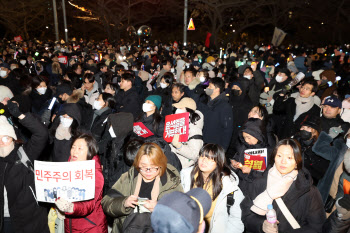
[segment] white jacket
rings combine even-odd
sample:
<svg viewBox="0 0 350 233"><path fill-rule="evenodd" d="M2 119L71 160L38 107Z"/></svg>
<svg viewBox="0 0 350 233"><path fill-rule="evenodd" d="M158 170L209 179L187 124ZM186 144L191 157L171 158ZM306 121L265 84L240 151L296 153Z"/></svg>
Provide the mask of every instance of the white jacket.
<svg viewBox="0 0 350 233"><path fill-rule="evenodd" d="M222 180L223 188L219 195L217 199L216 205L212 216L210 226L209 233L242 233L244 230L244 225L241 220L241 216L242 212L240 206L240 204L244 198L244 196L242 192L238 186L239 180L236 174L233 171L230 176L224 176ZM193 169L193 166L182 170L180 174L181 176L181 180L184 192L188 192L190 190L191 182L191 173ZM227 210L227 195L232 192L234 192L234 205L230 209L230 215L228 215Z"/></svg>
<svg viewBox="0 0 350 233"><path fill-rule="evenodd" d="M171 151L176 154L180 161L182 166L182 169L192 166L197 161L199 154L199 152L203 145L203 140L201 139L192 139L185 142L181 144L183 145L179 148L181 149L177 149L171 144L169 144L171 148ZM196 110L195 112L200 116L199 120L193 124L190 122L189 127L189 140L193 135L198 135L202 136L202 131L204 123L204 117L202 113L200 111Z"/></svg>

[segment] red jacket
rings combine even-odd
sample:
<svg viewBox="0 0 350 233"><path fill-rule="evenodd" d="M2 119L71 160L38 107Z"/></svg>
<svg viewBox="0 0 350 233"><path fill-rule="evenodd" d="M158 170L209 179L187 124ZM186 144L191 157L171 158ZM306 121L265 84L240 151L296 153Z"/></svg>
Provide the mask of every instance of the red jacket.
<svg viewBox="0 0 350 233"><path fill-rule="evenodd" d="M65 213L66 217L64 221L65 227L65 232L68 233L107 233L107 221L101 205L101 202L103 195L104 178L102 173L101 164L99 157L97 155L92 158L95 160L95 167L96 171L95 180L95 197L93 200L78 202L74 202L74 209L73 213Z"/></svg>

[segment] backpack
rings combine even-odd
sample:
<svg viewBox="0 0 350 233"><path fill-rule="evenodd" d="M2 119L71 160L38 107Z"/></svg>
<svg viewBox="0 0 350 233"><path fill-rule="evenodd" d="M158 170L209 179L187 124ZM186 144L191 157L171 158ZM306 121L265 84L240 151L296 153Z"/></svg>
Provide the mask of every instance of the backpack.
<svg viewBox="0 0 350 233"><path fill-rule="evenodd" d="M152 233L153 231L151 224L151 213L141 213L135 212L137 213L132 213L129 215L128 215L123 224L123 233Z"/></svg>

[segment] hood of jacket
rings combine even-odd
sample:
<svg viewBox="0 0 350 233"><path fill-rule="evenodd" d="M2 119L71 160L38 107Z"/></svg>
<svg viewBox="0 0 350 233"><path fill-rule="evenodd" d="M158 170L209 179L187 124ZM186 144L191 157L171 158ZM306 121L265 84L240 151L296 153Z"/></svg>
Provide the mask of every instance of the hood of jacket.
<svg viewBox="0 0 350 233"><path fill-rule="evenodd" d="M266 132L263 132L264 123L262 120L254 118L250 118L243 126L239 134L239 137L242 143L246 144L248 147L252 147L252 145L248 145L245 141L243 137L243 132L249 134L259 140L256 146L259 146L259 148L262 146L266 146Z"/></svg>
<svg viewBox="0 0 350 233"><path fill-rule="evenodd" d="M111 125L116 136L116 140L119 141L124 140L124 139L129 133L133 131L133 127L134 119L132 114L131 113L123 112L118 112L120 113L110 114L108 118L109 125Z"/></svg>
<svg viewBox="0 0 350 233"><path fill-rule="evenodd" d="M81 113L79 107L74 103L66 103L62 105L60 110L58 114L58 116L67 114L68 115L74 119L78 122L78 125L80 125L81 121Z"/></svg>

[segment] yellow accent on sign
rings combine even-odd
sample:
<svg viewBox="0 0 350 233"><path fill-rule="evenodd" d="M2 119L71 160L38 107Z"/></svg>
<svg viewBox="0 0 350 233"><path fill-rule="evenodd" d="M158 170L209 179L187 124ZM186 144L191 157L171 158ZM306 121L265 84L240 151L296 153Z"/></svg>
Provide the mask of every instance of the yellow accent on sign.
<svg viewBox="0 0 350 233"><path fill-rule="evenodd" d="M191 18L188 26L188 30L195 30L195 25L194 27L193 19Z"/></svg>

